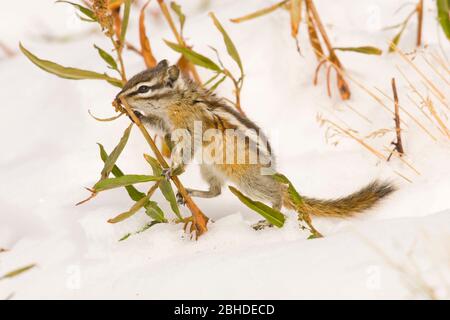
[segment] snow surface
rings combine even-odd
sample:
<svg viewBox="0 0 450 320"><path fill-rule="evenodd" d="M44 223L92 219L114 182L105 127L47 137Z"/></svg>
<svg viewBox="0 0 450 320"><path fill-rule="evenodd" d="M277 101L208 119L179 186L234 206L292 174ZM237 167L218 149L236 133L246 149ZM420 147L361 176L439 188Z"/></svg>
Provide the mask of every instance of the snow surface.
<svg viewBox="0 0 450 320"><path fill-rule="evenodd" d="M88 195L82 187L94 184L102 167L95 142L102 142L109 151L115 146L128 121L125 117L114 122L98 123L87 114L89 108L96 116L112 116L111 101L118 90L100 81L67 81L42 72L19 54L12 58L0 57L1 87L0 130L3 151L0 160L0 248L10 249L0 254L0 275L27 264L36 263L37 267L15 278L0 281L0 299L13 295L17 299L52 298L142 298L216 299L221 298L273 299L292 298L430 298L430 289L437 298L450 298L450 143L428 121L427 126L438 139L435 143L408 118L403 138L408 160L420 175L395 157L388 163L382 162L352 139L338 138L339 144L335 146L325 140L325 130L316 121L317 114L355 129L363 136L375 130L393 127L392 116L355 85L351 84L353 96L348 104L372 120L369 124L349 110L339 99L333 84L333 98L327 98L323 72L316 88L311 83L316 64L303 28L300 35L302 57L298 54L290 35L288 13L281 10L263 18L237 25L227 21L275 1L228 1L212 1L209 8L202 7L203 1L180 1L188 17L185 29L186 36L199 52L214 56L208 45L218 48L225 63L237 72L207 14L212 9L233 38L243 60L246 76L242 97L244 111L271 135L278 156L279 170L287 175L304 195L326 198L344 195L377 178L393 180L400 190L376 208L358 217L345 220L315 218L314 224L327 237L306 241L307 234L299 230L292 213L282 229L252 230L250 225L261 218L241 204L227 189L219 199L200 199L197 204L216 222L209 224L209 232L197 241L188 240L178 224L157 225L143 233L118 243L124 234L138 230L149 220L143 212L115 226L105 221L130 207L131 203L123 189L106 192L83 206L75 207L75 203ZM106 70L91 44L111 48L99 32L89 32L95 26L78 22L71 7L43 0L28 2L25 8L21 2L9 2L2 7L0 23L0 41L16 50L19 40L36 55L67 65L101 71ZM400 22L410 8L394 13L405 1L331 1L316 0L332 42L340 46L374 45L384 49L396 31L383 31L383 27ZM369 87L375 86L390 94L390 78L396 76L401 101L409 111L423 121L427 121L406 98L407 85L395 66L400 67L416 85L422 86L421 78L396 55L370 56L342 52L339 57L349 73ZM152 2L147 26L155 56L175 62L177 56L160 39L174 39L158 13L157 4ZM149 149L136 129L118 164L127 173L143 173L148 169L141 155ZM440 52L439 41L448 55L449 46L436 24L434 2L426 1L424 39L429 51ZM401 47L406 53L414 49L415 25L412 21L401 40ZM192 166L182 178L186 186L203 187L197 166ZM143 68L141 58L128 51L125 56L129 76ZM90 34L70 41L44 41L43 34L59 37L76 34ZM384 137L367 141L380 150L391 142L394 134L389 133ZM132 43L138 43L135 7L128 36ZM219 94L232 98L230 84L219 87ZM442 83L429 68L427 74L437 83ZM168 209L159 193L155 199ZM442 86L444 93L449 98L448 87ZM206 80L208 71L199 70ZM396 171L412 181L406 182Z"/></svg>

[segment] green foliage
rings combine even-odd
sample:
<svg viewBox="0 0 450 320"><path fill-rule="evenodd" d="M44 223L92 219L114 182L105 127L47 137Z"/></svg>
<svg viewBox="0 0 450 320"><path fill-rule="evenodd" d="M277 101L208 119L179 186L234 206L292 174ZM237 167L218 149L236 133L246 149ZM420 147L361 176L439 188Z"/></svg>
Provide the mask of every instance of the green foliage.
<svg viewBox="0 0 450 320"><path fill-rule="evenodd" d="M219 63L214 62L209 58L193 50L189 47L164 40L167 45L173 50L182 54L187 60L196 65L217 72L205 85L205 86L213 82L221 73L224 76L218 80L215 84L210 87L211 92L212 91L216 90L220 84L228 78L233 82L236 99L235 105L238 110L241 111L240 102L240 93L243 83L244 74L242 61L236 47L228 34L221 24L212 12L208 13L212 19L215 26L221 34L229 56L236 62L240 70L240 76L238 80L231 72L224 67L221 61L217 50L211 47L216 52Z"/></svg>
<svg viewBox="0 0 450 320"><path fill-rule="evenodd" d="M284 225L285 219L284 215L280 212L268 206L261 202L253 200L243 194L237 189L231 186L228 186L231 192L238 197L238 199L248 207L262 216L269 222L275 226L280 228Z"/></svg>
<svg viewBox="0 0 450 320"><path fill-rule="evenodd" d="M132 216L136 213L148 203L150 195L147 195L141 199L134 204L129 210L120 214L114 218L108 220L109 223L115 223L120 222Z"/></svg>
<svg viewBox="0 0 450 320"><path fill-rule="evenodd" d="M27 271L28 271L36 266L36 264L30 264L23 267L10 271L5 274L1 276L0 275L0 280L2 280L15 277Z"/></svg>
<svg viewBox="0 0 450 320"><path fill-rule="evenodd" d="M155 221L161 223L167 223L167 219L166 219L163 211L162 210L155 201L147 201L149 202L145 205L146 213L149 217L150 217Z"/></svg>
<svg viewBox="0 0 450 320"><path fill-rule="evenodd" d="M191 49L166 40L164 40L165 42L171 49L184 55L186 59L190 61L194 64L200 66L217 72L221 72L221 68L215 63L210 59L196 52Z"/></svg>
<svg viewBox="0 0 450 320"><path fill-rule="evenodd" d="M144 197L145 197L145 193L139 191L132 185L128 185L124 187L127 191L129 195L132 200L137 201ZM107 160L108 156L108 155L103 146L99 142L98 144L99 146L101 159L105 162ZM121 169L116 165L114 165L111 171L114 176L116 177L120 177L124 175Z"/></svg>
<svg viewBox="0 0 450 320"><path fill-rule="evenodd" d="M407 25L406 23L402 25L402 26L398 32L391 41L388 52L394 52L396 47L397 47L401 37Z"/></svg>
<svg viewBox="0 0 450 320"><path fill-rule="evenodd" d="M171 8L176 14L178 17L180 24L180 35L182 36L183 34L184 26L186 19L186 17L182 11L182 9L180 5L173 1L170 4Z"/></svg>
<svg viewBox="0 0 450 320"><path fill-rule="evenodd" d="M116 162L123 150L129 138L130 133L133 126L133 123L131 123L124 132L123 135L118 144L107 158L105 161L104 166L101 172L101 179L106 179L109 175L114 167Z"/></svg>
<svg viewBox="0 0 450 320"><path fill-rule="evenodd" d="M46 60L41 59L34 55L20 44L19 43L19 47L23 54L33 63L37 66L45 71L55 75L62 78L75 80L88 79L105 80L114 85L120 87L122 87L123 84L121 80L108 76L109 75L86 70L69 67L65 67L53 62Z"/></svg>
<svg viewBox="0 0 450 320"><path fill-rule="evenodd" d="M450 40L450 0L436 0L438 16L438 21L442 28L448 40Z"/></svg>
<svg viewBox="0 0 450 320"><path fill-rule="evenodd" d="M94 12L88 8L87 8L76 3L75 3L68 1L59 0L54 3L65 3L69 4L73 6L81 12L84 16L88 18L88 20L86 21L95 22L97 21L97 19ZM84 17L79 17L82 18Z"/></svg>
<svg viewBox="0 0 450 320"><path fill-rule="evenodd" d="M93 190L97 192L108 190L116 188L123 187L139 183L154 181L159 181L165 178L160 176L140 175L123 175L123 176L112 178L107 178L100 181L95 184Z"/></svg>
<svg viewBox="0 0 450 320"><path fill-rule="evenodd" d="M409 21L413 16L415 13L416 15L416 10L413 10L405 19L404 21L397 25L389 27L387 29L400 27L399 31L397 33L391 41L389 45L388 53L389 52L390 53L395 51L396 47L397 47L403 33L407 26Z"/></svg>
<svg viewBox="0 0 450 320"><path fill-rule="evenodd" d="M120 37L120 42L121 46L123 46L125 42L125 39L128 26L131 7L131 0L125 0L124 12L122 20L121 30Z"/></svg>
<svg viewBox="0 0 450 320"><path fill-rule="evenodd" d="M359 47L337 47L333 48L333 50L348 51L349 51L366 54L371 55L380 55L382 54L382 50L378 48L371 46L361 46Z"/></svg>
<svg viewBox="0 0 450 320"><path fill-rule="evenodd" d="M223 37L223 39L227 49L227 51L230 56L238 65L241 72L241 75L243 75L243 67L241 59L237 50L234 44L229 36L223 27L215 16L211 11L209 14L212 19L214 24L218 30L219 30Z"/></svg>
<svg viewBox="0 0 450 320"><path fill-rule="evenodd" d="M163 195L170 205L172 210L181 221L182 217L178 205L175 194L171 185L170 181L165 180L161 180L159 187ZM144 153L144 157L151 166L153 171L154 176L160 176L162 173L162 168L159 163L156 159Z"/></svg>
<svg viewBox="0 0 450 320"><path fill-rule="evenodd" d="M98 52L100 56L109 66L111 68L115 70L118 70L118 67L116 62L114 58L108 53L104 50L94 44L94 48L97 49Z"/></svg>
<svg viewBox="0 0 450 320"><path fill-rule="evenodd" d="M83 203L91 199L99 192L116 188L124 187L134 203L130 209L109 220L110 223L116 223L124 220L136 214L140 209L144 208L146 213L154 220L143 229L135 233L142 232L157 223L163 223L168 221L165 217L163 212L156 202L149 200L158 187L180 221L182 218L171 183L162 176L162 169L158 162L153 163L154 175L141 175L137 174L125 175L116 164L128 141L133 124L129 124L117 145L109 155L103 146L99 144L100 157L104 163L100 179L90 190L92 194L89 198L79 203ZM20 49L27 58L37 66L45 71L65 79L91 79L104 80L118 87L122 87L125 80L117 79L108 75L88 70L62 66L51 61L41 59L30 52L20 44ZM132 0L111 1L110 4L123 5L120 11L123 13L119 36L112 32L104 33L113 42L117 55L116 59L109 53L98 46L94 44L94 48L108 67L120 73L121 77L125 79L124 69L121 55L125 42L129 22ZM101 22L96 18L96 13L89 8L69 1L58 1L73 5L81 15L81 19L91 22ZM156 181L146 194L136 189L134 184L147 182ZM185 17L178 5L173 3L172 8L177 14L180 20L181 30L184 28ZM112 172L115 177L109 177ZM123 239L128 238L127 234ZM217 66L216 70L221 70Z"/></svg>
<svg viewBox="0 0 450 320"><path fill-rule="evenodd" d="M277 173L272 176L276 179L276 180L287 185L288 185L288 193L292 201L298 206L300 206L303 202L302 198L288 178L282 174L278 173Z"/></svg>
<svg viewBox="0 0 450 320"><path fill-rule="evenodd" d="M225 80L227 76L224 76L213 85L209 88L209 90L214 91L216 90L221 83Z"/></svg>
<svg viewBox="0 0 450 320"><path fill-rule="evenodd" d="M143 227L137 231L133 233L128 233L123 236L119 240L119 241L123 241L127 239L131 236L134 235L139 234L147 230L153 226L160 223L161 222L154 221L150 221L152 222L148 223Z"/></svg>

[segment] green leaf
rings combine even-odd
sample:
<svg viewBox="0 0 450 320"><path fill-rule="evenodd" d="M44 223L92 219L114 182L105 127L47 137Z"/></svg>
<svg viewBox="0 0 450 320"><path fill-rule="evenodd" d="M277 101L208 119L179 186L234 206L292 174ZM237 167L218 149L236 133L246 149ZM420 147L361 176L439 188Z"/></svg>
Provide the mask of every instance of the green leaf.
<svg viewBox="0 0 450 320"><path fill-rule="evenodd" d="M117 64L114 58L108 53L99 47L94 44L94 48L97 49L98 52L100 56L112 69L117 70L118 68Z"/></svg>
<svg viewBox="0 0 450 320"><path fill-rule="evenodd" d="M0 277L0 281L1 280L9 278L12 278L17 276L35 267L37 265L35 264L31 264L14 270L7 273Z"/></svg>
<svg viewBox="0 0 450 320"><path fill-rule="evenodd" d="M84 21L85 22L94 23L98 22L95 20L91 20L93 19L86 18L77 13L76 14L80 20Z"/></svg>
<svg viewBox="0 0 450 320"><path fill-rule="evenodd" d="M95 184L93 188L96 192L122 187L138 183L153 181L158 181L163 179L163 177L144 175L124 175L119 177L113 178L108 178L100 181Z"/></svg>
<svg viewBox="0 0 450 320"><path fill-rule="evenodd" d="M133 233L128 233L123 236L119 241L123 241L127 239L132 235L135 235L143 232L147 230L153 226L160 223L161 222L155 221L150 221L152 222L148 223L143 227L139 230Z"/></svg>
<svg viewBox="0 0 450 320"><path fill-rule="evenodd" d="M162 180L159 186L160 189L162 193L165 198L169 203L172 210L177 216L181 221L182 218L178 205L176 197L170 182L166 180Z"/></svg>
<svg viewBox="0 0 450 320"><path fill-rule="evenodd" d="M76 3L75 3L68 1L59 0L54 3L66 3L71 5L75 7L76 8L87 17L92 20L95 21L97 21L95 14L93 11L87 8Z"/></svg>
<svg viewBox="0 0 450 320"><path fill-rule="evenodd" d="M130 233L128 233L126 234L119 239L119 243L121 241L123 241L129 238L132 234Z"/></svg>
<svg viewBox="0 0 450 320"><path fill-rule="evenodd" d="M337 47L333 48L333 50L348 51L356 52L365 54L374 55L380 55L382 54L382 50L376 47L370 46L361 46L359 47Z"/></svg>
<svg viewBox="0 0 450 320"><path fill-rule="evenodd" d="M196 65L218 72L222 71L220 67L218 65L208 58L196 52L189 48L181 46L175 43L165 40L164 40L167 45L173 50L182 54L190 61Z"/></svg>
<svg viewBox="0 0 450 320"><path fill-rule="evenodd" d="M120 44L123 46L125 42L125 39L128 26L130 13L131 5L131 0L125 0L124 13L122 20L121 30L120 37Z"/></svg>
<svg viewBox="0 0 450 320"><path fill-rule="evenodd" d="M132 200L137 201L144 197L145 197L145 193L138 191L134 186L130 185L124 187L127 191L129 195ZM111 173L116 177L120 177L124 175L120 168L116 165L113 166ZM97 143L99 146L101 159L105 162L108 157L108 155L103 146L99 143Z"/></svg>
<svg viewBox="0 0 450 320"><path fill-rule="evenodd" d="M116 162L123 150L129 138L130 133L133 126L132 122L126 129L123 134L118 144L109 155L105 162L104 166L101 172L101 179L105 179L108 177L112 170Z"/></svg>
<svg viewBox="0 0 450 320"><path fill-rule="evenodd" d="M277 173L273 175L274 179L280 182L288 185L288 194L289 194L292 201L298 206L302 205L303 201L302 197L301 196L297 191L293 185L289 180L287 177L282 174L278 173Z"/></svg>
<svg viewBox="0 0 450 320"><path fill-rule="evenodd" d="M171 8L176 14L177 15L180 22L180 34L184 33L183 32L184 25L186 20L186 17L182 11L181 6L175 2L173 0L170 4Z"/></svg>
<svg viewBox="0 0 450 320"><path fill-rule="evenodd" d="M227 76L223 76L220 80L215 83L211 88L208 89L211 91L215 91L221 83L225 80Z"/></svg>
<svg viewBox="0 0 450 320"><path fill-rule="evenodd" d="M248 207L261 215L269 222L274 225L278 227L282 227L284 225L285 219L284 215L280 212L268 206L261 202L253 200L244 195L238 190L230 185L229 187L230 191L239 198L239 200L243 203Z"/></svg>
<svg viewBox="0 0 450 320"><path fill-rule="evenodd" d="M25 56L38 67L46 71L62 78L76 80L86 79L90 79L105 80L114 85L122 87L123 84L121 80L111 77L105 74L101 74L96 72L85 70L69 67L65 67L53 62L47 60L43 60L37 57L23 47L21 43L19 45L20 49Z"/></svg>
<svg viewBox="0 0 450 320"><path fill-rule="evenodd" d="M141 199L134 204L128 211L124 212L113 218L108 220L109 223L115 223L120 222L131 217L147 204L149 200L149 195L147 195Z"/></svg>
<svg viewBox="0 0 450 320"><path fill-rule="evenodd" d="M215 75L206 81L206 82L202 85L206 87L207 86L215 80L220 74L221 73L216 73Z"/></svg>
<svg viewBox="0 0 450 320"><path fill-rule="evenodd" d="M449 39L450 41L450 16L449 18L450 12L449 13L450 7L450 0L437 0L436 3L437 4L438 20L448 40Z"/></svg>
<svg viewBox="0 0 450 320"><path fill-rule="evenodd" d="M152 167L153 173L155 176L158 176L162 174L162 168L158 161L154 158L151 156L147 154L143 154L145 159L150 165Z"/></svg>
<svg viewBox="0 0 450 320"><path fill-rule="evenodd" d="M242 76L243 72L243 69L242 62L240 58L239 54L234 44L229 36L223 27L215 16L213 12L210 12L209 14L218 30L220 31L223 37L224 42L226 46L227 50L228 53L231 57L238 65L240 69L241 73Z"/></svg>
<svg viewBox="0 0 450 320"><path fill-rule="evenodd" d="M166 219L163 211L162 210L155 201L147 201L149 202L145 205L146 213L147 215L156 221L162 223L166 223L167 221L167 219Z"/></svg>
<svg viewBox="0 0 450 320"><path fill-rule="evenodd" d="M121 80L117 79L113 80L115 81L107 80L106 80L108 83L114 86L119 88L123 88L123 82Z"/></svg>
<svg viewBox="0 0 450 320"><path fill-rule="evenodd" d="M402 28L391 41L388 52L394 52L398 44L404 29L405 28Z"/></svg>
<svg viewBox="0 0 450 320"><path fill-rule="evenodd" d="M159 183L159 188L165 198L169 203L173 212L175 213L177 217L181 220L182 218L177 201L176 197L170 182L164 179ZM156 159L147 154L144 154L144 157L151 166L153 171L154 176L160 176L162 173L162 168L159 163Z"/></svg>
<svg viewBox="0 0 450 320"><path fill-rule="evenodd" d="M388 52L394 52L396 47L397 47L401 37L407 25L408 20L405 20L405 21L399 31L391 41Z"/></svg>
<svg viewBox="0 0 450 320"><path fill-rule="evenodd" d="M234 23L238 23L250 20L259 17L266 15L274 11L288 3L288 0L283 0L283 1L265 8L258 10L257 11L238 18L230 19L230 21Z"/></svg>

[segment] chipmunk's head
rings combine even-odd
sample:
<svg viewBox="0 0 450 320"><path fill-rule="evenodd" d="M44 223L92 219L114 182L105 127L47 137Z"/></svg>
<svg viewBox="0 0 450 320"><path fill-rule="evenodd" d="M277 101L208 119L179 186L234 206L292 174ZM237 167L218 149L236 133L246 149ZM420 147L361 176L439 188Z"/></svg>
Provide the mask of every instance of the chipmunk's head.
<svg viewBox="0 0 450 320"><path fill-rule="evenodd" d="M141 72L134 76L126 83L121 91L116 96L116 102L120 102L120 99L124 99L134 111L138 111L145 116L156 113L167 105L175 100L183 86L183 80L180 76L180 71L176 65L169 66L168 60L162 60L153 68Z"/></svg>

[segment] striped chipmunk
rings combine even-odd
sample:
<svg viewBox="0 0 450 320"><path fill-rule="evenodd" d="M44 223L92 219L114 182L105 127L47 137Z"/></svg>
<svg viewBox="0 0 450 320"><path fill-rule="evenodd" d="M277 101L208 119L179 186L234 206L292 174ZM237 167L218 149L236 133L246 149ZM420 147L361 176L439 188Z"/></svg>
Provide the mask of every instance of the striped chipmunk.
<svg viewBox="0 0 450 320"><path fill-rule="evenodd" d="M270 145L258 126L206 89L201 87L183 75L176 65L169 66L167 60L163 60L155 67L144 71L131 78L117 95L115 102L120 104L120 99L124 99L146 127L159 132L172 141L171 166L165 174L169 175L175 170L179 171L201 152L200 169L202 178L209 184L209 190L186 189L190 195L195 197L210 198L219 196L225 181L229 181L251 198L270 203L277 211L284 207L290 209L303 210L295 207L287 191L287 185L274 178L275 164ZM304 208L311 215L346 217L372 207L381 199L392 193L396 189L390 183L376 181L343 198L324 200L303 197Z"/></svg>

